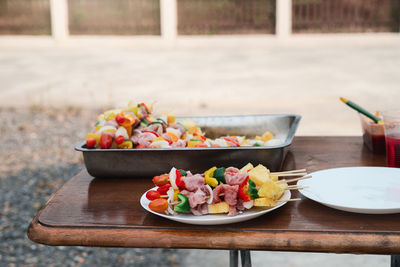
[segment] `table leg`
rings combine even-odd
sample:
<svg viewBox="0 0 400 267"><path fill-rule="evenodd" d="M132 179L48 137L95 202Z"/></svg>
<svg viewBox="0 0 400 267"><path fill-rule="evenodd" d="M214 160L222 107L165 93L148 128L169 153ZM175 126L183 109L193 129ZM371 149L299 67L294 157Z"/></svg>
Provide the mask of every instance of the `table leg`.
<svg viewBox="0 0 400 267"><path fill-rule="evenodd" d="M230 250L230 262L229 266L232 267L238 267L238 250Z"/></svg>
<svg viewBox="0 0 400 267"><path fill-rule="evenodd" d="M250 251L248 250L240 250L241 257L241 261L242 267L251 267L251 258Z"/></svg>
<svg viewBox="0 0 400 267"><path fill-rule="evenodd" d="M398 255L391 255L391 267L400 267L400 254Z"/></svg>

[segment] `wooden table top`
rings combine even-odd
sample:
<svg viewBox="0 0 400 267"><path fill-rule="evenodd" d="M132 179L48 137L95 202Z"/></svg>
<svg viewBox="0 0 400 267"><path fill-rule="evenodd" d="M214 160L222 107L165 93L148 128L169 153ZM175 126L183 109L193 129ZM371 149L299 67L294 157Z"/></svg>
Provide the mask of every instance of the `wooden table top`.
<svg viewBox="0 0 400 267"><path fill-rule="evenodd" d="M301 197L301 201L288 203L282 207L260 217L245 222L225 225L205 226L184 224L171 221L149 213L140 206L139 199L146 190L152 187L151 179L95 179L84 170L64 185L58 192L53 195L44 207L33 220L28 230L28 237L35 242L52 245L106 246L121 247L182 248L271 250L349 253L388 254L400 254L400 214L384 215L359 214L341 211L324 206L306 198L296 191L292 197ZM373 154L363 146L361 137L296 137L285 160L283 170L306 168L308 172L330 168L352 166L385 166L385 156Z"/></svg>

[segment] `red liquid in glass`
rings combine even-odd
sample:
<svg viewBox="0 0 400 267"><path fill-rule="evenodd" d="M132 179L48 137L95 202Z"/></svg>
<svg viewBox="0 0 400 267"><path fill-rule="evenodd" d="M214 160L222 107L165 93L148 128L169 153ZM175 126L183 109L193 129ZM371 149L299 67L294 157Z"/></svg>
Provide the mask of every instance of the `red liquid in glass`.
<svg viewBox="0 0 400 267"><path fill-rule="evenodd" d="M386 146L385 145L385 135L374 135L370 134L367 132L366 131L363 135L364 142L366 145L372 152L380 154L384 154Z"/></svg>
<svg viewBox="0 0 400 267"><path fill-rule="evenodd" d="M392 137L386 137L386 148L387 162L387 166L390 167L400 167L400 137L397 139L396 139Z"/></svg>

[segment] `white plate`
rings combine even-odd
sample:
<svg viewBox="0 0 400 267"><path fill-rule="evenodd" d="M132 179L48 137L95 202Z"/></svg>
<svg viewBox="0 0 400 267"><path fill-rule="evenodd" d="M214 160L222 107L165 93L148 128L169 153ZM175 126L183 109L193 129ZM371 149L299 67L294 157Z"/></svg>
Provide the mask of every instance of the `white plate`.
<svg viewBox="0 0 400 267"><path fill-rule="evenodd" d="M297 185L304 186L308 186L309 188L299 190L304 196L308 198L330 207L341 210L358 213L375 214L387 214L400 212L400 169L396 168L378 167L349 167L345 168L338 168L319 171L310 174L312 178L299 181Z"/></svg>
<svg viewBox="0 0 400 267"><path fill-rule="evenodd" d="M213 225L228 224L233 223L240 222L252 219L267 213L280 207L287 203L285 202L277 202L277 204L274 208L265 209L253 207L253 208L235 216L227 216L227 214L211 215L196 216L192 214L181 214L177 213L174 215L167 215L164 213L158 213L150 210L148 206L150 202L146 197L146 192L141 196L140 202L143 208L152 213L159 216L175 221L183 223L201 225ZM286 200L290 199L291 195L290 191L288 189L280 199L282 200ZM154 190L158 187L154 187L149 190Z"/></svg>

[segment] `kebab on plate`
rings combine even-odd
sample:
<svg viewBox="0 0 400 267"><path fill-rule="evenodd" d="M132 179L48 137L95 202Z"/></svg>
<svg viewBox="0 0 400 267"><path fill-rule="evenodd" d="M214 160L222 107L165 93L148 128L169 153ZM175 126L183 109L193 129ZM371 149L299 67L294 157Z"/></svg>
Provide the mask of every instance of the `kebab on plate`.
<svg viewBox="0 0 400 267"><path fill-rule="evenodd" d="M299 189L297 186L289 186L288 182L309 178L309 176L305 176L305 170L286 172L276 174L272 173L264 166L260 164L255 167L250 163L240 169L233 167L223 168L213 167L203 173L197 174L173 167L169 173L159 175L154 177L152 181L156 185L156 189L147 191L146 197L149 201L149 209L155 212L164 212L171 215L178 213L185 213L199 216L209 214L226 214L229 216L234 216L254 207L259 207L270 208L276 206L279 201L293 201L299 199L285 200L280 200L285 191ZM282 179L278 179L278 176L302 176L298 178L286 180Z"/></svg>

